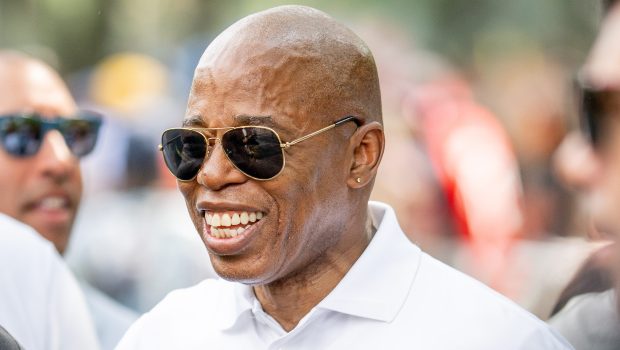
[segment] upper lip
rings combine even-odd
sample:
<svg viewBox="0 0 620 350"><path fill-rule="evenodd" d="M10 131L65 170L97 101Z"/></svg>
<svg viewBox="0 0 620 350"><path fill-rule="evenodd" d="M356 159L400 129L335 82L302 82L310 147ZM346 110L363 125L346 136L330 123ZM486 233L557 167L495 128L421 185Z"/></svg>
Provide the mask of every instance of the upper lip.
<svg viewBox="0 0 620 350"><path fill-rule="evenodd" d="M74 205L74 201L68 191L58 190L52 190L54 191L45 192L45 193L34 197L34 199L28 202L28 206L30 207L34 207L35 206L39 203L46 198L53 197L60 197L66 200L68 208L69 207L73 207Z"/></svg>
<svg viewBox="0 0 620 350"><path fill-rule="evenodd" d="M199 201L196 205L196 209L201 212L212 211L241 211L254 212L259 211L264 212L264 211L253 206L248 205L244 204L227 202L215 201Z"/></svg>

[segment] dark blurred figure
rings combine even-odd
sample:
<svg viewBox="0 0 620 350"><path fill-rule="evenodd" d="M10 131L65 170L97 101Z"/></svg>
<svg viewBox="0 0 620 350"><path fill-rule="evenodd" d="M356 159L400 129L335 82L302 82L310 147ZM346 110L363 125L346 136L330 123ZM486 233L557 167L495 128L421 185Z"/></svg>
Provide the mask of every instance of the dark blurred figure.
<svg viewBox="0 0 620 350"><path fill-rule="evenodd" d="M580 74L577 84L581 134L574 133L568 137L558 152L559 174L572 185L582 191L591 213L594 233L613 242L592 255L562 294L550 322L556 328L578 349L620 349L620 305L617 300L620 289L620 219L618 212L620 205L620 68L620 6L617 1L604 1L606 13L598 37Z"/></svg>
<svg viewBox="0 0 620 350"><path fill-rule="evenodd" d="M19 344L4 328L0 326L0 349L9 350L21 350L23 349Z"/></svg>
<svg viewBox="0 0 620 350"><path fill-rule="evenodd" d="M615 279L612 267L614 263L614 258L618 249L617 241L602 248L595 252L587 259L561 294L551 313L553 316L559 312L576 296L589 293L597 293L604 292L613 288Z"/></svg>

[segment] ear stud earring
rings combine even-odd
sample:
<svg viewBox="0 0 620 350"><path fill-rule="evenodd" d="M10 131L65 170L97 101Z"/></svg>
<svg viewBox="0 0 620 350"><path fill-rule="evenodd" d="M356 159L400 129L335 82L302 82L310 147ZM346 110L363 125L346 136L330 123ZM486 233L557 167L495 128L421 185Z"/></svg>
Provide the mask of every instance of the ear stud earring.
<svg viewBox="0 0 620 350"><path fill-rule="evenodd" d="M357 177L356 180L357 183L361 183L361 178L359 177Z"/></svg>

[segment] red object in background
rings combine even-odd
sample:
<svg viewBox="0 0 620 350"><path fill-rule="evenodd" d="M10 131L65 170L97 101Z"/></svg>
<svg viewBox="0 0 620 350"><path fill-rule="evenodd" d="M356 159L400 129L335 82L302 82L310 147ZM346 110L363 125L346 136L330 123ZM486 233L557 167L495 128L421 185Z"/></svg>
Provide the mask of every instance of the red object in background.
<svg viewBox="0 0 620 350"><path fill-rule="evenodd" d="M460 234L472 247L476 268L491 284L504 265L506 253L512 242L520 235L523 223L521 182L516 158L507 133L494 115L475 101L469 88L461 79L451 77L414 88L404 101L404 114L413 129L420 133L433 167L445 194L457 228Z"/></svg>

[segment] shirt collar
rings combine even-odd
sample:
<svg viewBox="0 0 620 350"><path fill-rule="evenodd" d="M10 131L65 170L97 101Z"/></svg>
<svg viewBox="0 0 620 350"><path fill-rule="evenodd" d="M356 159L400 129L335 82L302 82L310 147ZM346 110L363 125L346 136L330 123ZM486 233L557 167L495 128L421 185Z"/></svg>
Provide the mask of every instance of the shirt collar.
<svg viewBox="0 0 620 350"><path fill-rule="evenodd" d="M377 202L369 202L370 214L377 230L369 245L337 286L317 307L360 317L389 322L395 318L406 300L420 265L421 252L419 248L410 242L399 226L393 209L385 204Z"/></svg>
<svg viewBox="0 0 620 350"><path fill-rule="evenodd" d="M393 209L388 205L377 202L369 202L369 213L377 230L369 245L333 291L315 307L315 308L334 311L355 316L389 322L395 318L405 302L416 275L420 263L421 253L419 248L410 242L399 226ZM219 297L216 327L222 330L230 329L238 323L244 314L250 317L255 307L259 305L251 286L238 283L224 283L225 287L221 288Z"/></svg>
<svg viewBox="0 0 620 350"><path fill-rule="evenodd" d="M212 318L218 321L213 325L222 331L233 328L238 322L244 314L250 315L256 299L252 287L241 283L232 283L224 281L218 281L223 283L224 287L220 289L219 300L217 307L216 316Z"/></svg>

